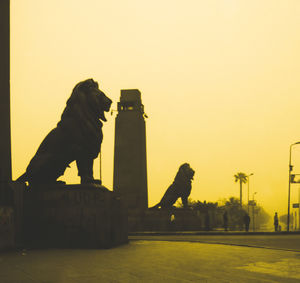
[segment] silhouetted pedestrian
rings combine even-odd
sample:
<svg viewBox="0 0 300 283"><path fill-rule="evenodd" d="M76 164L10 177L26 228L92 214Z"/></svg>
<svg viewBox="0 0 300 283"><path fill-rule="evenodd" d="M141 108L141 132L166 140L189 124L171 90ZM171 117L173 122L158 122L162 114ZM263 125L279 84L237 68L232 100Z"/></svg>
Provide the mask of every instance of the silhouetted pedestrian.
<svg viewBox="0 0 300 283"><path fill-rule="evenodd" d="M275 232L279 231L278 230L278 224L279 224L277 212L275 212L274 219L274 224Z"/></svg>
<svg viewBox="0 0 300 283"><path fill-rule="evenodd" d="M248 214L249 213L245 213L244 217L245 231L248 232L249 231L250 217Z"/></svg>
<svg viewBox="0 0 300 283"><path fill-rule="evenodd" d="M205 217L205 227L206 231L209 231L210 229L210 219L209 214L210 213L206 212Z"/></svg>
<svg viewBox="0 0 300 283"><path fill-rule="evenodd" d="M225 211L223 215L223 222L225 231L227 231L228 227L228 218L227 211Z"/></svg>

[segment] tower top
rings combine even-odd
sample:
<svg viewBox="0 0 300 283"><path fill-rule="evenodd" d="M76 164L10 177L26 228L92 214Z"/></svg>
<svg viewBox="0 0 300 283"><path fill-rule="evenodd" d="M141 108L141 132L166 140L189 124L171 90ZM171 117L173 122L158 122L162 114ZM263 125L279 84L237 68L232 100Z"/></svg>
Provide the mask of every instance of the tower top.
<svg viewBox="0 0 300 283"><path fill-rule="evenodd" d="M120 102L118 102L118 112L129 111L138 111L142 113L144 113L144 107L141 100L141 92L137 89L124 89L126 90L121 90Z"/></svg>
<svg viewBox="0 0 300 283"><path fill-rule="evenodd" d="M137 89L124 89L126 90L121 90L121 95L120 100L121 104L122 102L131 101L137 101L141 102L141 92Z"/></svg>

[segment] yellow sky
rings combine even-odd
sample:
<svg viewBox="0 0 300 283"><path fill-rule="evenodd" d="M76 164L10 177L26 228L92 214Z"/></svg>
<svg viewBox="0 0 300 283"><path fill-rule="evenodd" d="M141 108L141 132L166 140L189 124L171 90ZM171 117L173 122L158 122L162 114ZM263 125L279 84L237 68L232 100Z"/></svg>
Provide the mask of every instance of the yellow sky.
<svg viewBox="0 0 300 283"><path fill-rule="evenodd" d="M88 0L11 0L11 59L12 145L13 179L22 174L43 138L57 123L75 84L83 79L92 78L98 81L101 89L114 101L113 110L119 98L121 89L140 88L147 115L148 189L150 205L157 202L172 181L180 164L188 161L196 172L191 197L200 200L214 201L231 196L239 197L239 185L234 182L233 175L238 172L253 173L250 184L251 198L253 192L257 192L255 198L272 214L277 211L281 214L287 212L288 166L289 144L300 140L300 1L296 0L244 0L190 0L186 1L164 0L128 0L110 1ZM114 116L108 116L108 122L104 125L103 160L103 184L112 189L114 132ZM76 167L74 163L63 178L69 183L78 182ZM292 150L296 173L300 173L300 145ZM292 202L296 201L297 185L292 185ZM99 178L99 161L95 161L95 176ZM246 200L246 185L243 196Z"/></svg>

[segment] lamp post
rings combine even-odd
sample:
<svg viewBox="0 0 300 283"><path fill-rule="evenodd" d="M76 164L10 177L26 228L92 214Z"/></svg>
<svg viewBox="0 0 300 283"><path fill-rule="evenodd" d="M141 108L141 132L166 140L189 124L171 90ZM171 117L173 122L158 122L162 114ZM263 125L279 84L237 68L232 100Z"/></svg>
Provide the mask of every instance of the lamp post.
<svg viewBox="0 0 300 283"><path fill-rule="evenodd" d="M250 176L254 175L254 173L252 173L248 175L248 216L249 214L249 191L250 183L249 185L250 181Z"/></svg>
<svg viewBox="0 0 300 283"><path fill-rule="evenodd" d="M290 145L289 156L289 174L288 191L288 206L287 223L287 230L289 233L290 221L290 191L291 177L291 173L293 169L293 166L291 164L291 158L292 146L299 144L300 144L300 142L295 142L297 143L294 143Z"/></svg>
<svg viewBox="0 0 300 283"><path fill-rule="evenodd" d="M253 233L255 230L255 223L254 218L255 220L254 211L254 207L256 204L255 205L254 195L258 193L256 192L253 193L252 202L252 215L253 229Z"/></svg>
<svg viewBox="0 0 300 283"><path fill-rule="evenodd" d="M102 155L100 150L99 157L100 161L99 159L100 165L100 169L99 167L100 171L100 180L102 185Z"/></svg>

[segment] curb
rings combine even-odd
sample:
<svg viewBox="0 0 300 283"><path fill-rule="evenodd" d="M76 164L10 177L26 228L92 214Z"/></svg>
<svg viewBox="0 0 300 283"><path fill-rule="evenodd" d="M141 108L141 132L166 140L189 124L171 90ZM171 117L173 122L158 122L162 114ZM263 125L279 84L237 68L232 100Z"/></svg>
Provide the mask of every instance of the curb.
<svg viewBox="0 0 300 283"><path fill-rule="evenodd" d="M187 236L198 235L196 236L203 235L224 236L241 235L245 235L249 236L254 235L266 235L270 236L279 235L296 235L300 234L300 231L286 232L288 231L274 232L258 232L230 231L224 232L226 231L212 231L208 232L204 231L179 231L175 232L171 231L146 231L144 232L129 232L128 236L170 236L174 235Z"/></svg>

